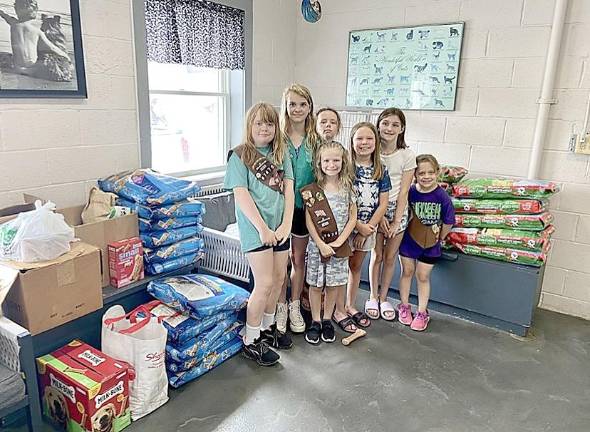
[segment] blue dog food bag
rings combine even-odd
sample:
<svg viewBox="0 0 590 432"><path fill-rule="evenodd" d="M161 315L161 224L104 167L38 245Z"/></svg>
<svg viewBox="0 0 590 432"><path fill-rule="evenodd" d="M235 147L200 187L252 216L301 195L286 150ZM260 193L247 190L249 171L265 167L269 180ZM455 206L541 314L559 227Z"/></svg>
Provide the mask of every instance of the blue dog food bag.
<svg viewBox="0 0 590 432"><path fill-rule="evenodd" d="M160 262L152 263L148 263L144 260L146 272L151 275L156 275L169 272L183 268L188 266L195 265L203 256L203 251L198 252L189 254L181 256L177 258L168 259L164 261Z"/></svg>
<svg viewBox="0 0 590 432"><path fill-rule="evenodd" d="M155 207L151 207L144 205L142 205L124 198L118 197L115 203L119 206L127 207L131 208L133 212L137 213L140 218L150 221L173 218L194 217L205 215L206 211L205 207L202 202L194 199L189 199L171 204Z"/></svg>
<svg viewBox="0 0 590 432"><path fill-rule="evenodd" d="M144 248L144 256L145 262L149 264L154 263L161 263L187 255L197 253L203 251L204 247L204 240L197 237L192 237L170 245L154 249Z"/></svg>
<svg viewBox="0 0 590 432"><path fill-rule="evenodd" d="M176 243L187 238L196 236L204 230L201 224L187 227L167 230L168 231L152 231L140 233L140 237L144 246L151 249Z"/></svg>
<svg viewBox="0 0 590 432"><path fill-rule="evenodd" d="M197 318L205 318L223 312L232 310L237 311L245 307L249 296L247 291L233 284L214 276L199 274L179 275L156 280L149 282L147 290L152 296L173 308L180 311L189 313Z"/></svg>
<svg viewBox="0 0 590 432"><path fill-rule="evenodd" d="M153 221L139 217L139 232L164 231L196 225L202 222L202 218L199 216L188 216L186 217L172 218L153 220Z"/></svg>
<svg viewBox="0 0 590 432"><path fill-rule="evenodd" d="M171 204L195 196L200 190L199 186L194 182L173 177L157 173L148 169L140 169L133 172L133 173L114 182L114 192L129 200L143 205L152 206L161 206L165 204Z"/></svg>

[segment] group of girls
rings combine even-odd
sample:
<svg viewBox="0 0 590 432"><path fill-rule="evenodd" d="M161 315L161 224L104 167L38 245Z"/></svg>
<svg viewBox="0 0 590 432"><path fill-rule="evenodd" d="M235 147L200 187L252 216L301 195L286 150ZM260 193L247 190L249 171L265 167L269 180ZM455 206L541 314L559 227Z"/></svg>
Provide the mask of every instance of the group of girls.
<svg viewBox="0 0 590 432"><path fill-rule="evenodd" d="M243 143L229 152L224 188L234 191L241 244L254 276L254 287L248 303L243 355L264 366L275 364L280 358L274 349L290 349L294 343L287 332L287 323L293 333L305 333L305 340L312 344L335 341L334 321L345 332L353 333L360 327L369 327L374 319L393 321L396 317L396 310L387 297L399 252L402 269L397 319L417 331L425 330L429 321L427 306L430 290L430 272L441 253L440 244L454 223L453 207L448 196L437 184L438 163L432 155L415 156L405 143L406 120L402 110L389 107L379 115L376 125L366 122L356 124L351 130L350 151L334 140L342 127L338 112L330 108L321 108L316 114L309 89L295 83L284 90L279 115L270 104L258 103L248 110ZM369 269L371 294L361 311L355 307L362 265L367 253L371 252ZM312 322L307 328L301 312L304 283L308 285ZM416 274L419 304L414 313L409 303L410 284ZM290 250L290 298L287 302L287 268Z"/></svg>

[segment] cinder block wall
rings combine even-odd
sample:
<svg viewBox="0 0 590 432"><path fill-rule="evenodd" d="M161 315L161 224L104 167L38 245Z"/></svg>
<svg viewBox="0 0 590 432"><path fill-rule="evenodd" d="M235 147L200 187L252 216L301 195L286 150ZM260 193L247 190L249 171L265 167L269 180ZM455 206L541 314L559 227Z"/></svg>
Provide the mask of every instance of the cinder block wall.
<svg viewBox="0 0 590 432"><path fill-rule="evenodd" d="M464 165L476 174L491 175L526 176L543 70L551 28L554 0L374 0L361 2L354 0L322 0L322 20L312 25L299 17L297 21L295 79L311 87L318 106L325 104L343 106L345 102L348 34L351 30L459 21L466 21L455 112L408 112L407 138L416 151L436 154L443 163ZM557 229L545 277L541 302L542 307L590 319L590 186L589 157L568 153L568 138L574 126L579 131L584 118L584 109L590 90L590 39L584 31L590 27L590 0L570 0L555 93L558 103L552 107L540 177L563 183L563 191L551 203Z"/></svg>

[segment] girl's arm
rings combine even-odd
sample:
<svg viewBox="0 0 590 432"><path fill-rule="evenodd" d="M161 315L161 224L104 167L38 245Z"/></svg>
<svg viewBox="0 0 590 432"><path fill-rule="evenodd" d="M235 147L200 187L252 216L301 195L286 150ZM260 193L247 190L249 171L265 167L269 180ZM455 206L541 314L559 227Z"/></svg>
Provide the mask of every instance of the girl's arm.
<svg viewBox="0 0 590 432"><path fill-rule="evenodd" d="M379 203L377 208L375 212L371 218L368 223L372 226L376 227L383 218L386 212L388 204L388 200L389 192L385 191L379 194Z"/></svg>
<svg viewBox="0 0 590 432"><path fill-rule="evenodd" d="M441 229L440 236L440 241L444 240L452 229L453 225L445 224L443 224Z"/></svg>
<svg viewBox="0 0 590 432"><path fill-rule="evenodd" d="M291 231L294 208L294 191L293 180L289 179L284 179L284 186L285 204L283 218L282 222L275 232L275 236L278 242L282 244L287 241L288 238Z"/></svg>
<svg viewBox="0 0 590 432"><path fill-rule="evenodd" d="M349 219L347 223L342 231L336 240L329 244L334 249L339 247L346 241L347 241L355 227L357 220L356 216L357 214L357 208L356 203L351 203L349 211Z"/></svg>
<svg viewBox="0 0 590 432"><path fill-rule="evenodd" d="M258 232L261 240L264 245L276 245L276 239L273 231L269 229L259 212L247 188L243 187L235 187L233 190L236 204L244 214L250 222L254 225Z"/></svg>
<svg viewBox="0 0 590 432"><path fill-rule="evenodd" d="M319 235L307 210L305 212L306 226L312 239L317 245L321 255L325 257L330 257L335 253L333 248L329 245L325 243Z"/></svg>

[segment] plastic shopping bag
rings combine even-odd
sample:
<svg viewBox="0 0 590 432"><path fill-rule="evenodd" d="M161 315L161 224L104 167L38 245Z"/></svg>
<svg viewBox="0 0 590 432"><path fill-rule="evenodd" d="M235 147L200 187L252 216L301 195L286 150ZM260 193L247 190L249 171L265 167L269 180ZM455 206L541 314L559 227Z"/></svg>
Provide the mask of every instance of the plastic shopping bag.
<svg viewBox="0 0 590 432"><path fill-rule="evenodd" d="M148 414L168 401L168 384L165 365L165 352L167 333L165 328L159 320L151 315L147 309L142 306L127 314L121 305L115 305L107 310L103 316L102 323L102 351L108 355L131 364L135 370L135 379L130 382L130 402L131 416L134 421Z"/></svg>
<svg viewBox="0 0 590 432"><path fill-rule="evenodd" d="M35 262L54 259L70 251L70 242L75 240L73 228L66 224L63 215L54 213L55 205L51 202L42 205L40 201L35 201L35 210L21 213L16 218L0 225L0 260L12 260L22 262Z"/></svg>

